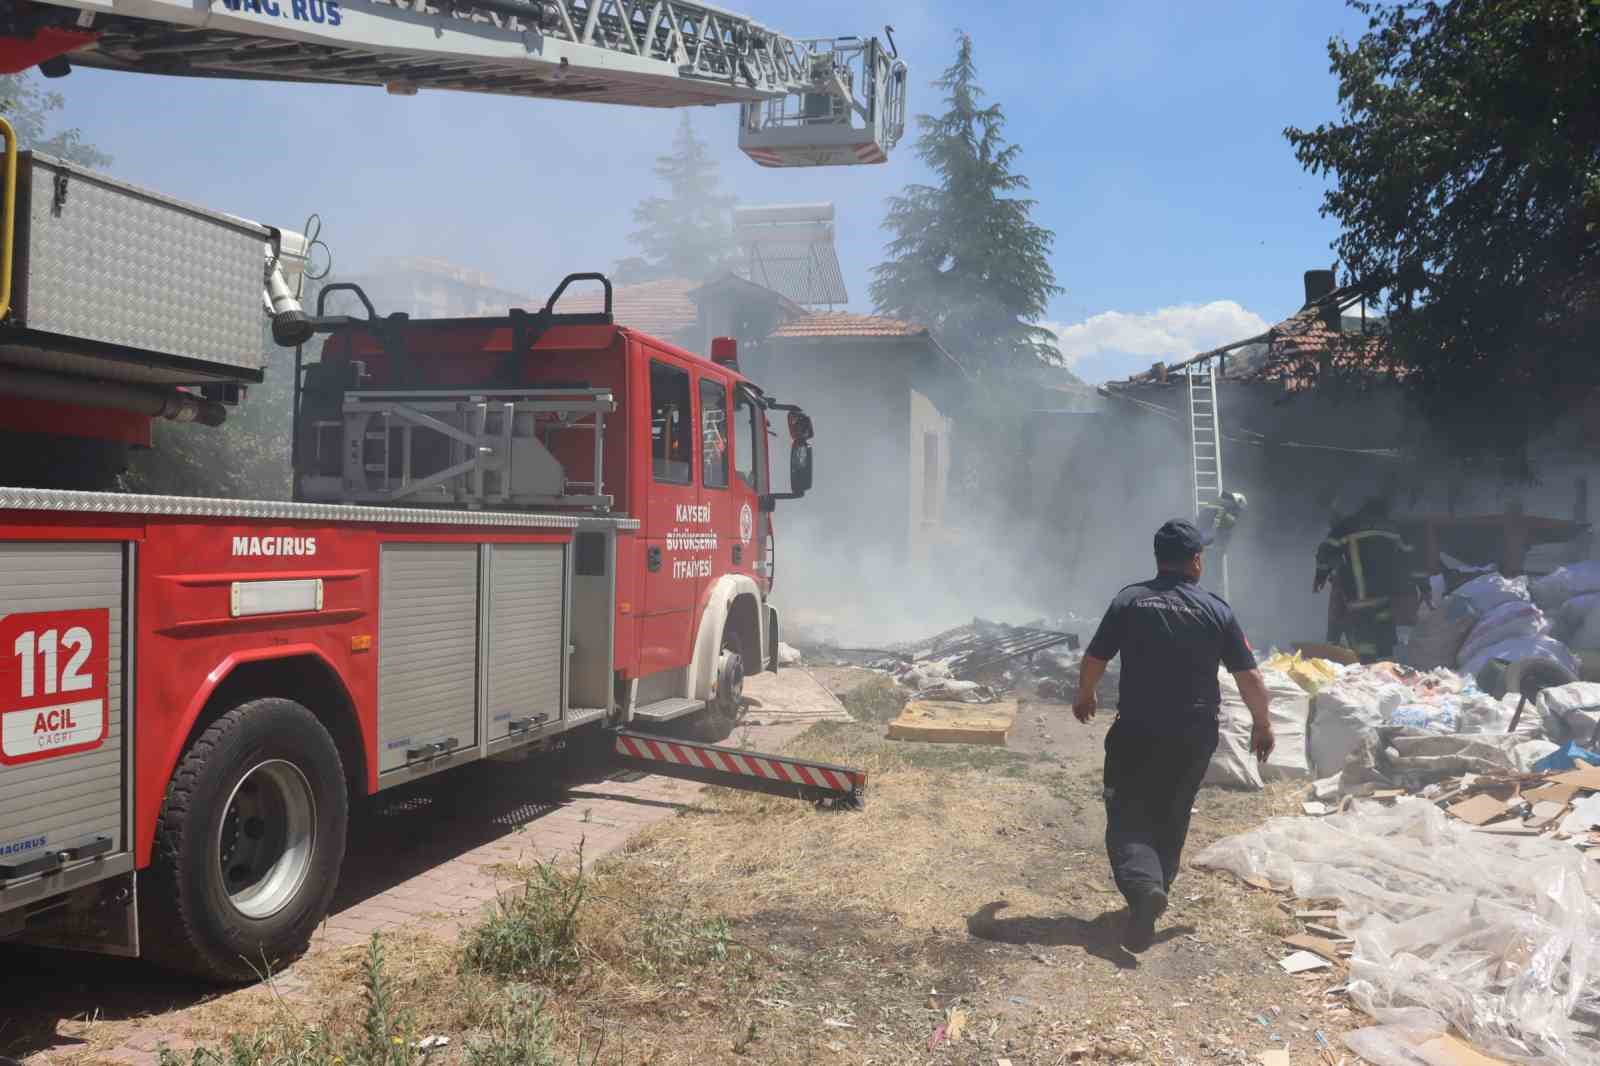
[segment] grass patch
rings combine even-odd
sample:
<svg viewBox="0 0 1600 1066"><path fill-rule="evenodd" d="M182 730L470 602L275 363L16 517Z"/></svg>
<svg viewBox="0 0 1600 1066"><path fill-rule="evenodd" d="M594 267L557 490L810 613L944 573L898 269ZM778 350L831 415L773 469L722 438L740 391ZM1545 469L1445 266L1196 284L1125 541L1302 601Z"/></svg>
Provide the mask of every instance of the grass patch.
<svg viewBox="0 0 1600 1066"><path fill-rule="evenodd" d="M160 1066L412 1066L422 1057L413 1045L410 1015L402 1006L385 966L384 949L380 936L373 934L363 960L361 985L364 1008L359 1026L340 1034L323 1025L298 1024L287 1012L281 1012L274 1021L247 1034L231 1033L219 1047L196 1047L183 1056L163 1047L158 1054Z"/></svg>
<svg viewBox="0 0 1600 1066"><path fill-rule="evenodd" d="M879 675L874 677L840 696L840 701L846 709L857 721L884 724L896 719L909 700L907 693L891 678Z"/></svg>
<svg viewBox="0 0 1600 1066"><path fill-rule="evenodd" d="M590 887L580 844L575 872L566 873L553 862L536 863L518 891L501 896L492 914L471 930L462 949L465 970L502 979L558 979L569 975L580 966L579 913Z"/></svg>

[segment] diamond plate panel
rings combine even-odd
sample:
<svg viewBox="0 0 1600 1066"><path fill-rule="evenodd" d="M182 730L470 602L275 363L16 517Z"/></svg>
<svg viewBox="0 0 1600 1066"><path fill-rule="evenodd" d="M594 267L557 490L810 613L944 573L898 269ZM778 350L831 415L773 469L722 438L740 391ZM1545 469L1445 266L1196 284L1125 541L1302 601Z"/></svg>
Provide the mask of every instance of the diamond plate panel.
<svg viewBox="0 0 1600 1066"><path fill-rule="evenodd" d="M26 326L36 330L258 372L264 368L262 288L265 229L202 210L37 154L32 159L27 245L21 266L26 272ZM57 176L65 176L65 200L57 207Z"/></svg>

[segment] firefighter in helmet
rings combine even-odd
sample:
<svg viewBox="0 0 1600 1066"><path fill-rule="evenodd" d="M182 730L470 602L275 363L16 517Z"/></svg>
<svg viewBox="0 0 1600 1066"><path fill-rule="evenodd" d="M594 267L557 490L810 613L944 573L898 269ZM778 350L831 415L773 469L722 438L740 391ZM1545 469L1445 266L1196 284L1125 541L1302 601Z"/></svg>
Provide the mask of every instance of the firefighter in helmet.
<svg viewBox="0 0 1600 1066"><path fill-rule="evenodd" d="M1223 491L1216 500L1201 505L1200 528L1214 537L1214 543L1217 554L1225 554L1230 536L1249 505L1243 493Z"/></svg>
<svg viewBox="0 0 1600 1066"><path fill-rule="evenodd" d="M1429 596L1426 577L1414 568L1415 553L1391 518L1385 494L1370 498L1356 513L1335 521L1316 554L1315 592L1320 592L1330 580L1335 580L1344 602L1343 618L1330 626L1329 640L1353 649L1366 664L1392 657L1397 638L1393 599L1415 586L1426 600Z"/></svg>

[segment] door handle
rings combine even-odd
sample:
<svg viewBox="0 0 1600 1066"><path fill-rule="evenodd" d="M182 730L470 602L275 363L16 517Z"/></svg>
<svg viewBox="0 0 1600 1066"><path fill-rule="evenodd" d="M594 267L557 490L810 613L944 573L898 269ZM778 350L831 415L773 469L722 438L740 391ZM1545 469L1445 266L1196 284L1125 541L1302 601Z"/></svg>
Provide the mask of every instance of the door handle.
<svg viewBox="0 0 1600 1066"><path fill-rule="evenodd" d="M652 572L656 572L660 570L662 565L662 549L658 546L652 546L647 549L647 569Z"/></svg>

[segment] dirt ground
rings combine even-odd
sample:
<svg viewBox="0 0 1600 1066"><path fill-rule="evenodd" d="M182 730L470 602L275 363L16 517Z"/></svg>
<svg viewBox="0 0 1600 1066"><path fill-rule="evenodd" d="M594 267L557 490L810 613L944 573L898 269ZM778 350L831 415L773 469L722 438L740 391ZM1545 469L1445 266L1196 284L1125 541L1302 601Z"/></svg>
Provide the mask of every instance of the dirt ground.
<svg viewBox="0 0 1600 1066"><path fill-rule="evenodd" d="M1337 996L1338 971L1291 978L1277 964L1290 923L1276 898L1203 871L1185 870L1152 950L1136 957L1119 946L1123 909L1105 863L1099 763L1109 712L1086 728L1061 704L1025 702L1006 748L913 744L884 740L880 721L896 703L874 674L851 668L813 667L812 672L864 720L819 723L787 748L794 753L865 768L872 778L865 812L821 812L788 800L716 790L595 866L579 940L581 965L560 980L534 981L551 1025L552 1058L512 1057L502 1061L668 1066L695 1063L1160 1063L1254 1062L1259 1051L1285 1047L1293 1064L1317 1063L1316 1033L1337 1048L1339 1033L1360 1023ZM504 983L470 976L450 939L426 928L389 938L390 967L411 1035L448 1035L452 1043L426 1062L466 1061L489 1004L512 994ZM336 1029L361 1015L360 947L297 969L294 998L265 986L216 997L195 1040L256 1033L284 1020ZM1187 854L1297 805L1289 789L1258 793L1201 792ZM78 994L95 981L136 985L128 1013L150 1012L155 1032L166 1000L194 995L133 963L99 962L76 970ZM51 964L49 953L3 956L11 996L24 994L22 968ZM99 1049L91 1037L61 1062L96 1062Z"/></svg>

